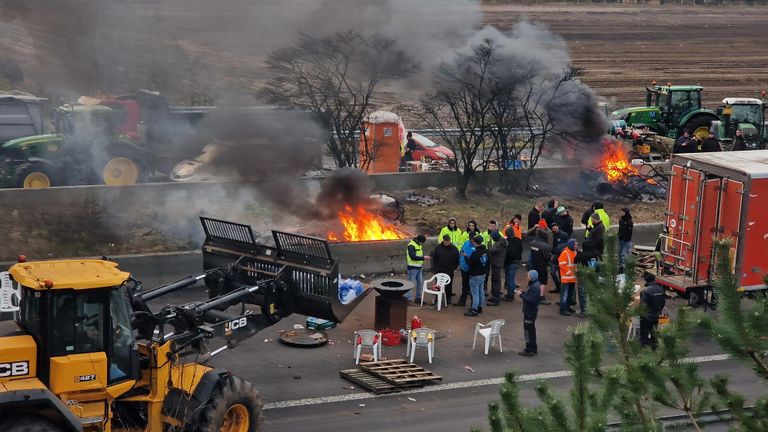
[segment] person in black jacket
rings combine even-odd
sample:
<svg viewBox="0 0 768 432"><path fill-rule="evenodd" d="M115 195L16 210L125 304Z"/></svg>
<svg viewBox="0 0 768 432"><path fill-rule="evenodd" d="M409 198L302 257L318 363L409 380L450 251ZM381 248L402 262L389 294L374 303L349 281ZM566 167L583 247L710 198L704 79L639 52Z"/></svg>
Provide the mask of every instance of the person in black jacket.
<svg viewBox="0 0 768 432"><path fill-rule="evenodd" d="M472 240L475 248L474 252L469 256L468 260L470 280L470 287L472 298L472 305L470 310L463 315L467 316L476 316L482 312L482 308L484 301L484 291L483 286L488 266L487 248L483 245L484 241L483 237L478 235Z"/></svg>
<svg viewBox="0 0 768 432"><path fill-rule="evenodd" d="M554 288L548 292L553 293L560 293L561 285L559 275L560 274L559 267L558 258L563 249L565 248L570 238L566 233L562 231L557 223L553 223L551 229L553 236L550 270L550 277L551 275L554 283Z"/></svg>
<svg viewBox="0 0 768 432"><path fill-rule="evenodd" d="M664 289L657 283L654 274L646 273L644 277L645 282L645 288L640 295L640 302L646 307L646 313L640 319L640 326L639 333L641 346L650 347L655 351L657 347L657 341L656 334L659 318L665 305L665 298Z"/></svg>
<svg viewBox="0 0 768 432"><path fill-rule="evenodd" d="M741 130L736 130L735 135L732 146L732 151L739 151L746 150L746 144Z"/></svg>
<svg viewBox="0 0 768 432"><path fill-rule="evenodd" d="M559 202L553 199L547 202L546 208L541 212L541 218L545 220L550 227L552 226L557 209L559 206Z"/></svg>
<svg viewBox="0 0 768 432"><path fill-rule="evenodd" d="M532 269L537 271L538 278L541 289L541 294L540 299L541 303L546 305L551 304L545 297L546 287L548 280L548 272L550 264L552 252L552 248L550 244L547 243L547 234L541 230L536 233L537 238L531 242L530 247L530 259L529 259Z"/></svg>
<svg viewBox="0 0 768 432"><path fill-rule="evenodd" d="M459 264L459 251L451 242L450 235L446 234L443 237L442 242L435 247L431 254L432 258L432 265L434 273L443 273L448 274L451 278L450 282L445 287L445 291L448 305L452 304L452 296L453 298L452 285L455 271Z"/></svg>
<svg viewBox="0 0 768 432"><path fill-rule="evenodd" d="M502 237L498 231L492 231L491 236L493 243L488 250L488 254L490 265L491 297L487 302L488 306L497 306L501 303L502 287L501 278L502 270L505 266L505 262L508 245L506 238Z"/></svg>
<svg viewBox="0 0 768 432"><path fill-rule="evenodd" d="M722 151L719 142L714 137L714 133L710 131L708 137L702 142L701 147L701 152L717 152Z"/></svg>
<svg viewBox="0 0 768 432"><path fill-rule="evenodd" d="M524 333L526 345L524 351L519 352L519 355L530 357L537 355L537 343L535 323L537 317L539 305L539 297L541 290L539 283L539 273L535 270L528 271L528 286L526 291L516 290L520 295L522 302L522 306L524 329Z"/></svg>
<svg viewBox="0 0 768 432"><path fill-rule="evenodd" d="M622 269L626 257L630 255L632 247L633 223L633 219L629 208L625 207L621 209L622 215L619 220L618 238L619 242L619 249L618 253L619 265Z"/></svg>
<svg viewBox="0 0 768 432"><path fill-rule="evenodd" d="M584 227L588 227L589 218L594 214L597 202L595 202L583 213L581 218L581 222Z"/></svg>
<svg viewBox="0 0 768 432"><path fill-rule="evenodd" d="M541 218L541 214L543 210L543 207L541 203L536 203L534 207L531 210L528 215L528 228L529 230L538 224Z"/></svg>
<svg viewBox="0 0 768 432"><path fill-rule="evenodd" d="M554 223L557 223L561 231L565 232L570 238L573 233L573 229L574 221L564 206L559 206L557 209L557 213L554 218Z"/></svg>
<svg viewBox="0 0 768 432"><path fill-rule="evenodd" d="M515 281L516 274L520 266L522 259L523 247L522 238L517 236L514 228L511 226L507 228L505 233L507 237L508 247L505 259L505 282L507 290L507 293L502 300L513 302L514 300L514 293L517 287L518 287ZM518 218L519 214L514 217Z"/></svg>
<svg viewBox="0 0 768 432"><path fill-rule="evenodd" d="M601 260L604 253L605 242L604 244L605 228L599 215L596 213L591 216L593 226L589 236L589 240L593 240L596 246L596 250L600 253L598 254Z"/></svg>

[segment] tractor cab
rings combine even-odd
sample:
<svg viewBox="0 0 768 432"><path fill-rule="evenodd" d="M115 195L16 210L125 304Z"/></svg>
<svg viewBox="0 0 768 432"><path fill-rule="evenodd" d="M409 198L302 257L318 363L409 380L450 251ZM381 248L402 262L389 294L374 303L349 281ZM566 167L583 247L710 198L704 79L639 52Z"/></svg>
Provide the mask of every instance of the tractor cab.
<svg viewBox="0 0 768 432"><path fill-rule="evenodd" d="M696 86L673 86L655 86L651 88L646 88L646 106L658 108L660 116L660 121L670 128L680 124L683 119L689 114L702 108L701 99L701 92L704 87Z"/></svg>
<svg viewBox="0 0 768 432"><path fill-rule="evenodd" d="M730 97L724 99L717 109L717 114L722 120L713 128L718 138L722 141L728 142L733 140L737 131L741 131L747 149L758 149L762 147L762 143L768 138L768 132L765 126L765 112L766 106L761 99L753 98L742 98Z"/></svg>
<svg viewBox="0 0 768 432"><path fill-rule="evenodd" d="M25 332L34 338L37 348L37 377L56 394L78 392L101 391L117 384L132 385L139 377L139 358L137 346L131 329L130 306L124 291L125 284L131 280L128 273L118 270L116 263L100 260L59 260L43 262L21 262L11 267L9 272L14 282L20 286L21 298L18 323Z"/></svg>
<svg viewBox="0 0 768 432"><path fill-rule="evenodd" d="M92 106L84 105L65 105L53 110L55 133L69 137L68 141L81 142L84 144L92 143L99 140L110 139L116 135L116 112L109 107L96 105Z"/></svg>

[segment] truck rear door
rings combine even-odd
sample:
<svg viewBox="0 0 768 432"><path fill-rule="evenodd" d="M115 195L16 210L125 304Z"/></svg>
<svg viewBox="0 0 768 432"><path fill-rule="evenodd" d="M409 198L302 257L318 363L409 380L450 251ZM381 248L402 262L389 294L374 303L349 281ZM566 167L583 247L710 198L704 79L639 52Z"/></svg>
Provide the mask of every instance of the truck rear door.
<svg viewBox="0 0 768 432"><path fill-rule="evenodd" d="M697 235L696 224L699 211L699 203L702 181L702 175L701 171L687 168L680 165L672 165L671 183L668 196L668 208L666 222L670 232L662 246L662 252L664 261L668 266L681 272L687 272L692 271L694 263L693 245Z"/></svg>

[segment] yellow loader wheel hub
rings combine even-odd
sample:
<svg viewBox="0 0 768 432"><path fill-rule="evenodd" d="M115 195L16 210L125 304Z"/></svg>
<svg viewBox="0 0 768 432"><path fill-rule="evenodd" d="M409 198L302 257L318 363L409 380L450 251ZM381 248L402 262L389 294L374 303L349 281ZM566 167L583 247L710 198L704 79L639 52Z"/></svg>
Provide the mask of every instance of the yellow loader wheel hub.
<svg viewBox="0 0 768 432"><path fill-rule="evenodd" d="M48 175L42 172L32 172L24 177L23 184L23 188L28 189L43 188L47 188L51 187L51 181Z"/></svg>
<svg viewBox="0 0 768 432"><path fill-rule="evenodd" d="M243 404L235 404L228 409L223 418L222 424L219 430L221 432L248 432L250 424L249 411Z"/></svg>
<svg viewBox="0 0 768 432"><path fill-rule="evenodd" d="M132 185L137 183L139 177L140 171L138 164L132 160L124 157L117 157L110 160L105 166L103 172L103 179L105 184L111 186L117 186Z"/></svg>

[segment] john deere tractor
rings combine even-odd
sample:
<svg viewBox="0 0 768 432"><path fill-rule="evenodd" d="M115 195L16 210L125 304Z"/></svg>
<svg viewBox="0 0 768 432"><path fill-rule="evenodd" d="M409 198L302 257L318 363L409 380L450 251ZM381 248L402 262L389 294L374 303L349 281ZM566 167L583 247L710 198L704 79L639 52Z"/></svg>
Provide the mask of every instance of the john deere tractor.
<svg viewBox="0 0 768 432"><path fill-rule="evenodd" d="M277 248L255 244L250 226L203 218L207 235L204 251L206 272L149 290L143 290L140 283L109 260L65 260L30 262L22 260L0 275L0 312L16 308L16 320L0 322L0 431L9 432L143 431L148 432L253 432L259 430L261 410L260 399L253 385L225 370L209 367L199 359L214 357L293 312L341 321L365 296L342 305L338 296L338 265L329 254L325 240L276 232ZM181 305L168 305L153 312L150 301L203 281L221 288L220 294ZM262 305L262 313L246 307L245 302ZM227 343L209 350L208 345L219 338ZM235 315L228 314L228 307L237 305ZM210 258L223 267L210 268Z"/></svg>
<svg viewBox="0 0 768 432"><path fill-rule="evenodd" d="M746 149L752 150L764 148L768 137L768 127L766 127L765 112L766 106L763 100L755 98L743 98L729 97L724 99L717 109L717 113L723 120L713 122L712 129L717 139L721 142L724 149L731 149L736 131L740 131L744 139Z"/></svg>
<svg viewBox="0 0 768 432"><path fill-rule="evenodd" d="M706 139L713 121L720 120L718 116L710 110L702 108L701 99L702 86L687 86L673 85L661 86L655 85L646 89L646 106L627 108L615 111L610 115L613 120L624 120L629 127L640 128L647 127L653 132L671 138L676 138L686 130L700 139Z"/></svg>

